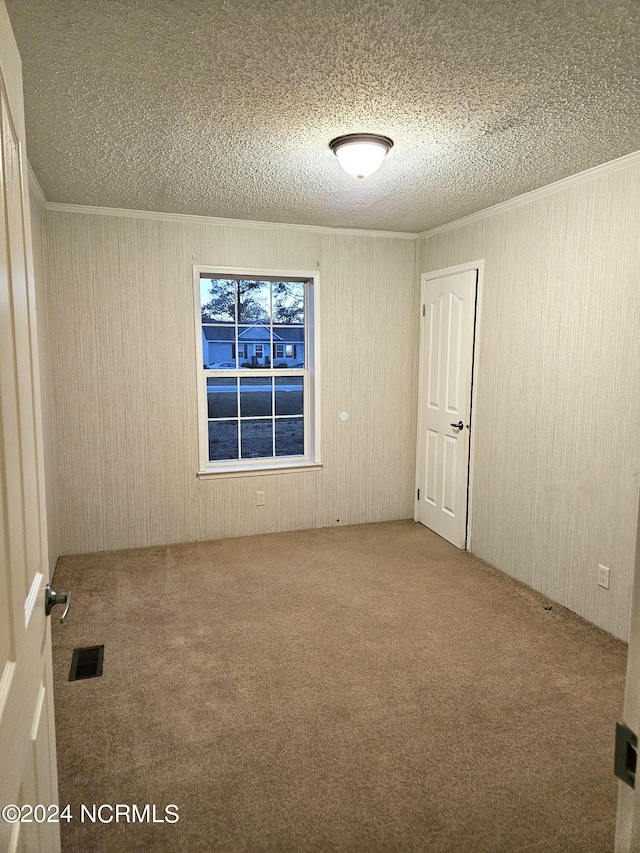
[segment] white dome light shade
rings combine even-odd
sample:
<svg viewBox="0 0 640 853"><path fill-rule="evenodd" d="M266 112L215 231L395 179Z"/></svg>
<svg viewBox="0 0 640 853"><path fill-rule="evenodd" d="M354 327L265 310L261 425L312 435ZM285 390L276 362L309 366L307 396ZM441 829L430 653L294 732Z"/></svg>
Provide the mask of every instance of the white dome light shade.
<svg viewBox="0 0 640 853"><path fill-rule="evenodd" d="M361 178L369 176L379 169L386 155L393 145L393 141L388 137L370 134L352 134L338 137L330 142L330 148L335 153L342 168L349 174L355 177Z"/></svg>

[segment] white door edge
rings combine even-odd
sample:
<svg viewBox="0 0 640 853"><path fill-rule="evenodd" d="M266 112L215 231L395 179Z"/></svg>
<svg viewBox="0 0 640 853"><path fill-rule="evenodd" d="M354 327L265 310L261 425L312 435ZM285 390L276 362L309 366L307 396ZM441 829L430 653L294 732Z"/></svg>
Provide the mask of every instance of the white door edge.
<svg viewBox="0 0 640 853"><path fill-rule="evenodd" d="M484 258L449 267L421 273L420 312L425 302L425 288L428 281L472 270L477 271L476 284L476 305L471 387L471 419L468 488L468 503L465 550L472 551L472 503L476 438L476 419L474 411L474 400L477 389L477 378L479 353L484 271ZM418 522L419 503L417 498L420 476L420 460L419 445L422 429L423 407L423 371L422 358L420 358L419 371L418 408L418 421L415 468L414 501L414 521ZM422 347L422 333L420 339L420 352Z"/></svg>
<svg viewBox="0 0 640 853"><path fill-rule="evenodd" d="M630 624L628 639L628 650L623 707L618 720L624 723L637 735L640 730L640 504L639 502L636 532L636 546ZM636 853L640 848L640 783L637 776L634 790L619 780L616 818L615 853ZM611 759L613 764L613 746Z"/></svg>

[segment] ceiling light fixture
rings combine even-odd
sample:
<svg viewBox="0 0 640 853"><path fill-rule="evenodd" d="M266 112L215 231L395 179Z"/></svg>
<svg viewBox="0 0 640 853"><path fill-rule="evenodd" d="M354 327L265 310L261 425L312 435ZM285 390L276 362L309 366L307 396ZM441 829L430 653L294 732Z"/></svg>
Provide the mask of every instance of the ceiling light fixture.
<svg viewBox="0 0 640 853"><path fill-rule="evenodd" d="M347 173L355 177L361 178L369 176L379 169L386 155L394 144L392 140L385 136L373 134L350 134L335 138L330 142L329 146L336 155L341 166Z"/></svg>

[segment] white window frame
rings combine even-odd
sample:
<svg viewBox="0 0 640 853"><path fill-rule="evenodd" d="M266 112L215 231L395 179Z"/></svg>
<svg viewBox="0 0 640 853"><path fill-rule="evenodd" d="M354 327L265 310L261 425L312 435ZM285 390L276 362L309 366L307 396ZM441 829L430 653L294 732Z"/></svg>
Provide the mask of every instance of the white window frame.
<svg viewBox="0 0 640 853"><path fill-rule="evenodd" d="M199 449L197 476L202 479L277 474L306 470L318 470L322 468L320 453L320 390L319 359L320 335L319 308L319 271L275 270L204 265L193 265L193 276ZM304 456L213 462L209 461L208 420L206 381L208 377L237 376L236 370L211 370L203 368L203 360L200 279L202 274L212 278L240 278L252 280L287 280L305 281L305 367L294 372L304 375ZM291 369L275 369L271 368L268 375L291 376ZM248 371L242 371L243 376L250 375Z"/></svg>

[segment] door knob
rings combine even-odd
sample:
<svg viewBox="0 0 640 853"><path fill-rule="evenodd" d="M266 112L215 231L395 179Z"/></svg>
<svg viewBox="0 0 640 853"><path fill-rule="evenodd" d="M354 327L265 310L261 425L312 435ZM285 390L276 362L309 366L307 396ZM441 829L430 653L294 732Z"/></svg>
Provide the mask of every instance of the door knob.
<svg viewBox="0 0 640 853"><path fill-rule="evenodd" d="M63 623L69 611L71 599L71 592L60 592L56 593L51 587L51 583L47 583L45 590L45 610L46 616L50 616L53 607L59 604L67 604L60 619L60 623Z"/></svg>
<svg viewBox="0 0 640 853"><path fill-rule="evenodd" d="M463 429L464 425L462 420L461 420L457 423L452 423L451 426L452 427L460 430Z"/></svg>

